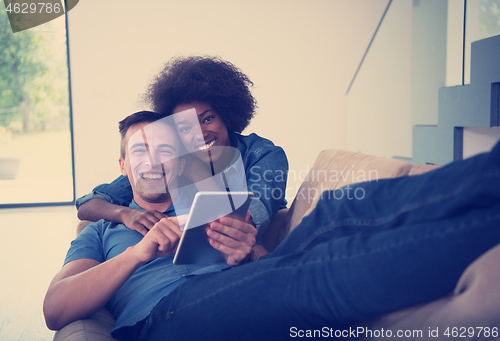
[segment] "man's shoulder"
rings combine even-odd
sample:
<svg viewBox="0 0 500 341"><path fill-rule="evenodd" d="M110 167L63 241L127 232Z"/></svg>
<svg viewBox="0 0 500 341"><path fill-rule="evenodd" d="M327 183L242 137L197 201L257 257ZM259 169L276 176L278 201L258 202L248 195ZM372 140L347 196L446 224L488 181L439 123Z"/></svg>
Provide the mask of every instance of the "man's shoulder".
<svg viewBox="0 0 500 341"><path fill-rule="evenodd" d="M99 221L91 223L84 228L71 243L69 250L67 252L64 264L66 264L72 261L80 259L92 259L101 262L105 261L103 249L104 232L111 224L110 222L103 220L99 220Z"/></svg>
<svg viewBox="0 0 500 341"><path fill-rule="evenodd" d="M101 219L96 222L93 222L89 224L89 226L92 225L96 228L101 229L105 229L111 227L115 227L119 225L123 225L123 224L115 222L113 222L103 219Z"/></svg>
<svg viewBox="0 0 500 341"><path fill-rule="evenodd" d="M84 228L80 234L84 232L86 233L90 233L97 234L101 236L109 229L120 227L120 225L124 225L120 223L113 222L105 220L106 219L101 219L101 220L94 222L92 222Z"/></svg>
<svg viewBox="0 0 500 341"><path fill-rule="evenodd" d="M108 259L111 258L124 251L124 248L135 244L142 239L142 235L136 231L130 230L123 224L102 220L90 224L84 228L81 232L72 242L66 257L65 264L73 260L85 258L93 259L99 262L103 262Z"/></svg>

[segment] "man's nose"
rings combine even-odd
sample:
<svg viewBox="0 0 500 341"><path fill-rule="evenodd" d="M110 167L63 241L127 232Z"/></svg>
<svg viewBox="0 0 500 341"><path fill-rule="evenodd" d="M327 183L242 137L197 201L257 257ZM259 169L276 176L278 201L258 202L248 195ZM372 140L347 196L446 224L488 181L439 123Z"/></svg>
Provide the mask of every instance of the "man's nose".
<svg viewBox="0 0 500 341"><path fill-rule="evenodd" d="M159 153L154 151L150 151L148 154L148 162L149 166L153 167L157 166L161 164L161 159Z"/></svg>

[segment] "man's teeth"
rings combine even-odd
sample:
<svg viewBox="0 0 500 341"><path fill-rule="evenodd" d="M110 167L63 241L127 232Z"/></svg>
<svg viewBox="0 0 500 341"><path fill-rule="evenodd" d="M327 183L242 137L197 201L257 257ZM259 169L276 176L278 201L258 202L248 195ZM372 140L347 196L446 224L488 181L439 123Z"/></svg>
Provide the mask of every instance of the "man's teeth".
<svg viewBox="0 0 500 341"><path fill-rule="evenodd" d="M206 150L210 148L214 145L215 141L214 139L213 141L209 143L204 145L204 146L199 147L199 150L203 150L202 151Z"/></svg>
<svg viewBox="0 0 500 341"><path fill-rule="evenodd" d="M142 177L149 180L156 180L162 178L162 175L160 174L153 174L149 173L146 173L142 174Z"/></svg>

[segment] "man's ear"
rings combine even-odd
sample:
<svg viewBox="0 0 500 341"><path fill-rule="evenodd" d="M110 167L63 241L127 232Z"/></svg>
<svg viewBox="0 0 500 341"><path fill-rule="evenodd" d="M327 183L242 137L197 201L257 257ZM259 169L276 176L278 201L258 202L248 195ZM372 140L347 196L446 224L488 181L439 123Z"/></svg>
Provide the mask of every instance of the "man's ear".
<svg viewBox="0 0 500 341"><path fill-rule="evenodd" d="M127 176L126 168L125 164L125 160L124 159L120 157L119 160L120 169L123 176Z"/></svg>

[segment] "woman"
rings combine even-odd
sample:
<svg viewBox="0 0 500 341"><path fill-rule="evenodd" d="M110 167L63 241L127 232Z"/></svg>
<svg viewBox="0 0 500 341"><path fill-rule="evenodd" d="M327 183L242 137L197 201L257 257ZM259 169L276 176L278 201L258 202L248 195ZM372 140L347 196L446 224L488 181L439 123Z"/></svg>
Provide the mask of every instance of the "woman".
<svg viewBox="0 0 500 341"><path fill-rule="evenodd" d="M240 70L230 63L214 57L188 57L174 59L168 63L149 88L147 97L155 111L166 116L174 115L174 120L180 137L187 151L192 155L188 157L183 175L190 179L193 183L198 183L227 168L226 151L236 148L241 156L248 190L255 194L249 209L253 224L258 230L257 243L273 217L280 208L286 207L285 193L288 164L284 151L268 140L253 134L246 136L239 134L247 127L255 112L256 102L249 89L254 84ZM165 216L161 212L134 209L127 206L133 198L128 178L120 177L111 183L98 186L89 194L77 200L78 218L95 221L101 219L123 223L128 227L145 235L152 226ZM192 133L195 119L198 133ZM190 121L182 115L192 113ZM205 182L203 186L212 186Z"/></svg>

